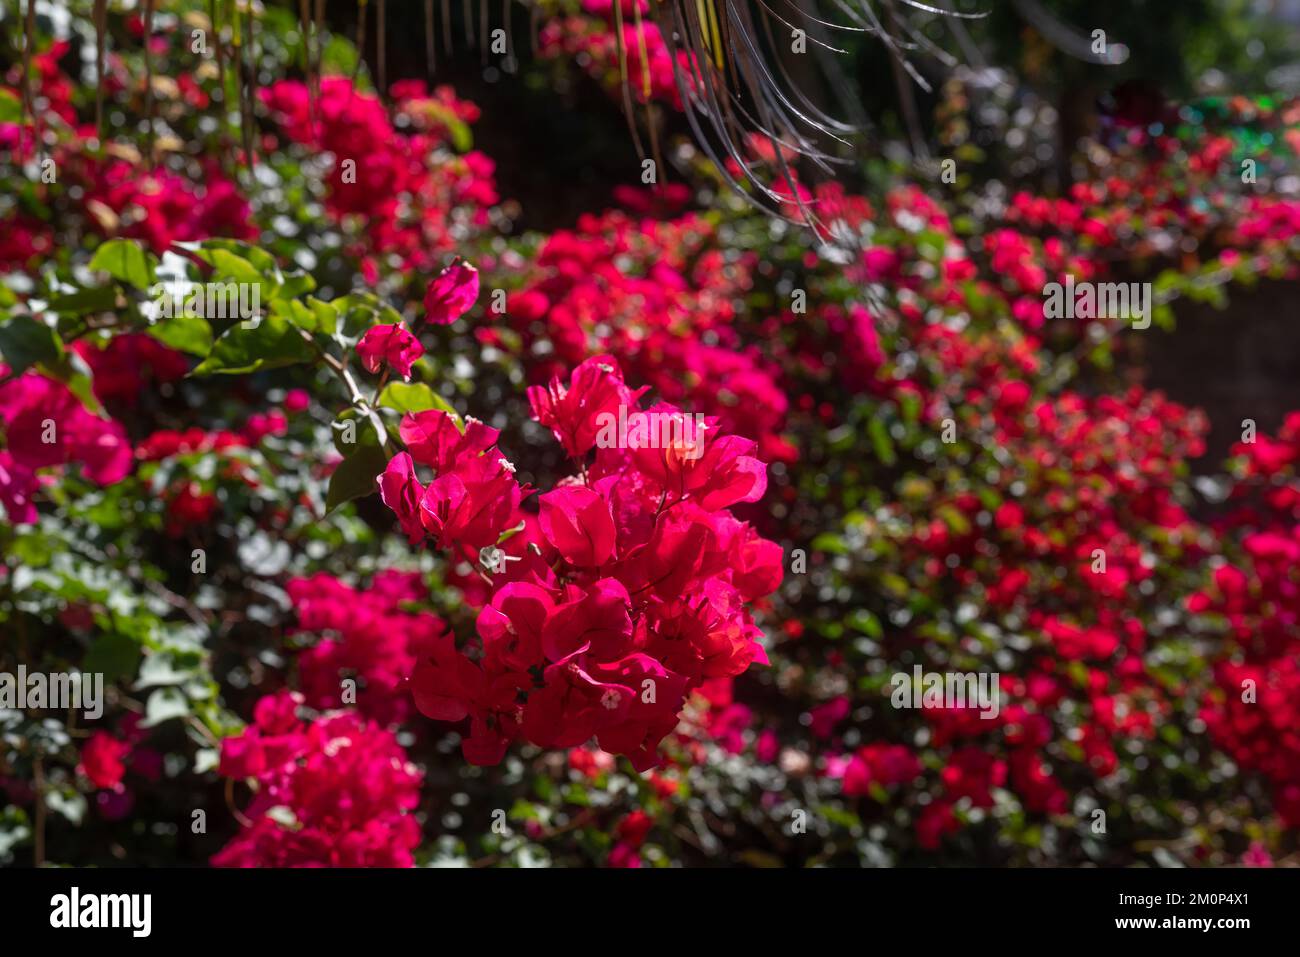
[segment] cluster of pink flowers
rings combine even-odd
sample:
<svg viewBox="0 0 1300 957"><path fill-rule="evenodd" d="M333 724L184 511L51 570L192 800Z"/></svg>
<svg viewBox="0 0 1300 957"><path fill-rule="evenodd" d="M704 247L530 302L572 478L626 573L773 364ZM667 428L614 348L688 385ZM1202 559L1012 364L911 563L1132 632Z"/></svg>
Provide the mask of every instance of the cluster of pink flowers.
<svg viewBox="0 0 1300 957"><path fill-rule="evenodd" d="M303 390L290 390L281 407L251 414L241 428L209 430L193 427L182 431L165 429L153 432L138 441L133 452L138 464L165 463L168 485L162 496L166 510L166 532L173 537L178 537L208 524L221 506L218 486L228 483L231 488L258 489L265 480L254 466L249 454L267 437L287 435L291 417L304 409L310 400ZM282 511L267 514L267 520L281 522L288 518ZM215 458L203 463L198 457L210 454Z"/></svg>
<svg viewBox="0 0 1300 957"><path fill-rule="evenodd" d="M421 830L412 813L418 804L423 775L409 760L393 734L351 712L329 713L308 721L298 716L302 696L283 692L262 698L255 707L254 722L242 734L222 739L219 773L231 779L256 781L256 795L246 811L249 822L211 861L218 867L410 867Z"/></svg>
<svg viewBox="0 0 1300 957"><path fill-rule="evenodd" d="M598 216L581 216L575 229L554 232L538 251L525 288L509 297L508 314L528 344L543 337L554 347L545 358L532 357L534 381L543 381L595 354L615 354L635 378L652 385L665 400L717 417L725 429L755 437L765 460L792 460L795 448L782 434L789 403L774 366L753 347L744 345L735 326L735 298L752 286L753 256L729 257L717 243L716 228L697 215L687 214L670 221L638 220L617 211Z"/></svg>
<svg viewBox="0 0 1300 957"><path fill-rule="evenodd" d="M415 334L402 322L376 325L367 330L357 344L356 351L363 367L371 373L394 372L409 382L413 365L424 353L424 349ZM425 320L434 325L446 325L452 323L472 307L479 296L478 271L471 265L459 261L445 269L428 284L424 298Z"/></svg>
<svg viewBox="0 0 1300 957"><path fill-rule="evenodd" d="M1234 228L1234 240L1245 247L1267 246L1283 247L1300 234L1300 201L1281 199L1269 197L1249 197L1246 202L1243 215Z"/></svg>
<svg viewBox="0 0 1300 957"><path fill-rule="evenodd" d="M1296 584L1292 573L1300 557L1300 526L1288 536L1263 533L1247 536L1242 544L1248 556L1245 564L1252 577L1231 564L1219 567L1214 573L1212 587L1192 598L1198 609L1223 615L1238 638L1238 655L1219 661L1214 672L1218 688L1200 712L1215 742L1244 769L1262 774L1272 785L1274 804L1286 825L1300 828L1300 675L1294 640Z"/></svg>
<svg viewBox="0 0 1300 957"><path fill-rule="evenodd" d="M1243 769L1261 774L1271 783L1273 800L1278 813L1289 828L1300 828L1300 721L1300 664L1293 655L1264 661L1243 663L1227 661L1218 664L1215 674L1220 693L1201 712L1216 744L1224 749Z"/></svg>
<svg viewBox="0 0 1300 957"><path fill-rule="evenodd" d="M1240 469L1231 500L1234 507L1216 524L1216 530L1226 541L1238 543L1211 572L1205 588L1188 598L1192 613L1222 618L1230 642L1215 667L1216 689L1200 712L1215 742L1245 769L1259 773L1272 784L1274 804L1287 826L1300 828L1300 648L1296 640L1300 610L1300 483L1295 466L1300 460L1300 411L1289 414L1275 437L1262 433L1234 446Z"/></svg>
<svg viewBox="0 0 1300 957"><path fill-rule="evenodd" d="M1005 227L991 232L984 243L994 269L1002 278L1000 288L1019 320L1035 331L1043 325L1042 283L1060 281L1067 272L1080 281L1111 276L1113 262L1172 262L1175 255L1181 256L1180 268L1187 273L1196 267L1232 270L1252 258L1265 273L1280 264L1286 275L1296 275L1295 263L1287 263L1287 246L1300 232L1300 203L1283 197L1251 195L1253 187L1242 188L1241 170L1234 161L1234 139L1209 132L1186 141L1175 131L1157 133L1138 127L1124 131L1121 149L1107 173L1072 185L1068 197L1046 198L1023 192L1013 195L1004 213ZM1300 154L1300 133L1294 128L1296 108L1294 100L1278 109L1280 121L1293 125L1281 135L1261 137L1253 157L1263 169L1272 158L1264 144L1271 142L1284 163L1292 165Z"/></svg>
<svg viewBox="0 0 1300 957"><path fill-rule="evenodd" d="M215 859L216 864L411 864L420 778L390 730L419 712L460 726L467 760L496 764L516 741L567 751L572 773L596 781L623 755L645 772L670 753L679 766L646 773L643 792L663 801L680 791L680 771L724 750L807 775L863 818L881 809L931 851L962 829L966 813L1010 800L1027 815L1062 815L1104 779L1159 766L1159 732L1202 687L1168 664L1169 621L1185 610L1206 635L1222 623L1226 641L1200 714L1217 748L1271 783L1283 822L1300 827L1300 674L1295 645L1300 544L1300 418L1237 449L1239 473L1220 549L1187 512L1185 464L1203 451L1204 418L1150 391L1095 397L1059 384L1046 343L1069 339L1043 318L1045 283L1100 278L1121 258L1143 274L1175 255L1199 268L1261 266L1300 236L1300 203L1221 188L1236 177L1229 138L1211 135L1184 152L1176 138L1130 129L1123 168L1051 200L1021 192L972 240L944 206L913 185L889 191L880 210L834 184L777 183L791 217L813 206L820 240L836 239L829 222L872 238L844 264L799 238L776 244L730 209L686 214L687 189L617 190L630 211L587 216L544 239L508 284L511 331L478 329L481 344L517 350L529 372L531 412L572 458L571 474L537 497L500 450L498 430L435 409L405 415L379 489L410 542L445 549L476 621L476 637L462 642L431 612L421 576L385 571L360 588L325 574L292 580L298 692L263 697L250 728L222 743L221 774L257 783L248 826ZM482 233L497 197L491 161L464 146L476 107L416 82L392 87L393 110L343 77L325 77L316 103L303 83L276 82L260 96L299 158L324 157L324 208L369 282L431 276L460 243ZM158 251L179 239L254 235L249 205L214 161L172 155L150 171L124 142L90 152L56 48L33 59L60 180L38 194L99 234L138 237ZM133 462L123 429L88 412L64 385L32 372L0 383L0 498L11 521L32 521L42 470L78 463L98 483L121 479ZM144 480L157 478L172 535L210 523L224 499L266 480L253 446L286 431L302 393L234 430L153 431L134 452ZM541 31L544 55L572 57L611 88L621 82L613 3L619 4L632 95L681 108L670 47L652 22L650 0L583 0L582 15L550 20ZM779 504L764 519L812 552L814 585L789 601L820 601L807 626L788 608L777 715L732 682L767 656L756 620L783 577L782 550L732 513L766 494L768 460L795 465L797 424L825 471L773 470ZM896 650L937 666L990 653L998 640L1000 713L929 706L889 727L867 687ZM136 406L141 380L176 381L189 360L142 334L71 346L91 368L99 400ZM152 769L133 723L88 739L79 766L106 815L124 813L125 775ZM425 352L416 328L399 322L369 328L355 349L361 368L407 379ZM53 226L4 203L0 267L24 267L58 247ZM424 286L425 322L451 324L478 300L478 273L459 261ZM608 819L611 864L636 867L656 820L642 809ZM812 542L840 521L862 532L874 559L843 572ZM644 411L670 426L666 443L605 441L606 426ZM1178 611L1151 606L1207 569L1205 586ZM33 159L31 129L0 123L0 144ZM999 634L980 640L960 626L966 607ZM208 105L192 76L176 80L184 104ZM940 422L952 418L956 449L933 451ZM806 310L787 302L788 277L807 287ZM798 714L791 736L810 752L785 747L776 727ZM704 432L690 445L686 408L703 412ZM881 427L874 448L856 443L862 422ZM770 169L778 156L757 138L751 153ZM848 626L870 634L872 641L832 643ZM648 410L623 373L661 400ZM1300 131L1277 140L1300 153Z"/></svg>
<svg viewBox="0 0 1300 957"><path fill-rule="evenodd" d="M37 519L34 496L41 486L41 471L51 467L78 463L87 478L101 486L118 482L131 470L132 452L125 430L118 422L94 415L86 409L79 398L63 384L31 371L0 383L0 424L4 425L5 448L0 449L0 500L11 523L31 523ZM9 368L0 363L0 381L6 377Z"/></svg>
<svg viewBox="0 0 1300 957"><path fill-rule="evenodd" d="M708 678L733 676L766 657L746 605L776 589L781 577L781 549L729 514L728 506L760 498L767 481L753 442L721 433L712 419L698 437L699 447L616 448L597 440L608 417L639 412L641 393L628 389L615 360L597 356L580 364L569 379L529 390L535 418L551 429L581 472L540 496L538 516L525 516L519 505L533 491L515 482L512 465L494 448L498 432L472 419L461 425L436 409L406 416L399 432L409 451L394 457L380 481L383 497L413 542L427 538L463 557L478 558L493 571L491 600L478 616L479 655L472 659L447 638L417 665L412 682L417 707L432 719L471 722L462 750L472 763L495 764L519 735L542 747L569 748L596 737L604 751L627 755L639 770L655 765L659 741L674 730L687 693ZM682 427L683 413L663 403L647 411ZM417 467L432 469L436 477L426 487L417 476Z"/></svg>
<svg viewBox="0 0 1300 957"><path fill-rule="evenodd" d="M233 182L223 174L215 161L208 158L193 175L183 175L163 167L142 171L138 160L117 158L102 159L74 143L60 161L60 170L66 170L67 182L81 186L85 211L104 235L139 239L160 254L174 243L221 237L245 240L257 239L258 231L251 221L251 207Z"/></svg>
<svg viewBox="0 0 1300 957"><path fill-rule="evenodd" d="M303 410L310 400L303 390L291 390L286 396L282 407L250 415L241 429L205 430L197 427L181 430L164 429L153 432L139 441L135 448L135 457L142 462L160 461L174 456L252 448L268 436L285 435L289 425L289 417Z"/></svg>
<svg viewBox="0 0 1300 957"><path fill-rule="evenodd" d="M411 714L411 699L406 683L418 660L436 650L447 629L446 623L431 613L402 611L402 604L427 600L427 591L418 574L387 571L377 574L368 589L353 589L325 573L290 581L287 589L297 614L300 632L328 635L297 655L299 686L308 705L321 711L339 706L343 698L341 682L349 677L357 681L355 705L359 713L384 725L401 722Z"/></svg>
<svg viewBox="0 0 1300 957"><path fill-rule="evenodd" d="M68 52L68 42L61 41L33 54L35 89L41 99L44 127L57 127L48 156L59 170L56 182L45 188L44 201L62 211L55 219L26 216L14 206L0 206L0 269L21 269L31 265L35 257L52 253L56 247L55 222L75 220L93 234L141 239L159 254L176 241L189 241L221 236L239 239L255 239L257 232L251 221L251 206L213 158L204 158L182 171L162 165L148 169L136 149L109 144L107 149L91 149L98 136L93 124L80 123L71 100L72 85L57 64ZM33 124L0 123L0 147L19 159L30 162L37 157ZM17 66L8 80L17 85ZM17 87L3 88L17 98Z"/></svg>
<svg viewBox="0 0 1300 957"><path fill-rule="evenodd" d="M118 820L129 814L134 804L134 792L125 784L128 771L147 784L156 783L163 773L163 755L144 743L149 732L141 726L142 717L129 713L120 723L115 733L94 731L82 746L78 770L96 789L95 800L98 811L106 820Z"/></svg>
<svg viewBox="0 0 1300 957"><path fill-rule="evenodd" d="M151 336L141 333L124 333L114 336L100 347L86 339L79 339L71 348L87 363L92 372L94 393L101 402L120 402L129 407L134 407L138 401L142 388L149 383L159 384L174 382L184 377L189 370L189 362L183 354L166 346Z"/></svg>
<svg viewBox="0 0 1300 957"><path fill-rule="evenodd" d="M583 0L582 9L587 16L560 16L546 21L539 34L539 46L542 57L575 59L592 76L612 93L621 90L621 71L614 3L619 2L623 21L623 55L632 96L639 102L662 102L681 109L681 98L674 72L674 55L684 79L693 75L689 60L683 53L673 54L654 20L650 3L645 0ZM639 13L641 26L639 30L634 17Z"/></svg>
<svg viewBox="0 0 1300 957"><path fill-rule="evenodd" d="M975 709L924 708L932 747L947 749L933 796L914 821L919 846L930 848L961 826L953 805L965 798L971 807L991 807L993 788L1007 788L1033 813L1063 813L1069 806L1063 771L1081 780L1105 778L1117 769L1116 739L1150 740L1175 707L1171 692L1155 679L1147 662L1148 632L1133 612L1141 583L1151 576L1151 548L1125 529L1153 527L1181 550L1181 560L1190 564L1200 555L1195 528L1170 491L1175 471L1186 458L1200 453L1204 422L1156 394L1089 400L1067 393L1050 402L1030 403L1028 391L1002 386L993 404L994 444L1007 451L1006 475L988 475L994 486L1009 487L1029 474L1043 476L993 510L991 528L980 529L977 517L986 504L967 491L931 502L926 512L962 516L957 532L945 517L916 521L911 539L902 543L905 567L915 568L917 581L947 579L984 591L989 608L997 614L1015 613L1039 642L1014 674L1001 676L1002 708L994 720L982 719ZM921 772L908 748L880 743L858 750L846 766L831 764L848 795L866 795L874 784L887 789L907 783Z"/></svg>
<svg viewBox="0 0 1300 957"><path fill-rule="evenodd" d="M430 95L420 81L406 81L392 86L396 112L405 118L408 131L398 129L377 97L355 89L347 77L327 76L321 80L320 99L314 106L306 84L282 80L260 92L265 104L292 142L331 154L335 163L327 179L326 206L336 220L355 219L365 237L353 247L370 282L378 277L381 262L396 255L406 272L427 273L435 269L441 257L463 240L463 231L480 229L488 224L488 211L499 199L493 179L494 162L477 150L456 154L448 150L452 129L461 129L478 118L478 107L454 97L445 86Z"/></svg>

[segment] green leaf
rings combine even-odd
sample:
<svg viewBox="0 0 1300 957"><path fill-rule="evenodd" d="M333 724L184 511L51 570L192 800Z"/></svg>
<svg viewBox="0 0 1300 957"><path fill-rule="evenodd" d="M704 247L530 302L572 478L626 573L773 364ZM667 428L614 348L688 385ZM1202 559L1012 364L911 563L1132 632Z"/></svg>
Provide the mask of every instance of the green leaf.
<svg viewBox="0 0 1300 957"><path fill-rule="evenodd" d="M194 375L227 374L242 374L270 368L276 368L310 361L315 354L311 346L303 337L297 328L282 317L272 314L234 325L218 339L209 355L194 371Z"/></svg>
<svg viewBox="0 0 1300 957"><path fill-rule="evenodd" d="M450 139L455 149L462 153L467 152L472 148L473 142L470 127L459 119L451 118L446 124Z"/></svg>
<svg viewBox="0 0 1300 957"><path fill-rule="evenodd" d="M317 286L315 279L310 273L301 272L292 274L284 278L283 282L276 294L280 299L294 299L315 290Z"/></svg>
<svg viewBox="0 0 1300 957"><path fill-rule="evenodd" d="M280 296L283 278L273 256L265 250L232 240L208 240L198 244L177 244L191 251L199 258L213 267L213 271L207 282L231 282L249 286L256 285L259 303L268 303Z"/></svg>
<svg viewBox="0 0 1300 957"><path fill-rule="evenodd" d="M338 320L337 310L331 305L309 296L306 304L296 300L278 300L272 303L272 312L283 317L296 326L310 333L331 336L336 331Z"/></svg>
<svg viewBox="0 0 1300 957"><path fill-rule="evenodd" d="M116 310L118 301L118 290L110 284L105 286L82 290L53 298L49 304L50 310L61 315L75 316Z"/></svg>
<svg viewBox="0 0 1300 957"><path fill-rule="evenodd" d="M868 425L868 432L877 457L885 466L893 466L897 460L892 441L885 423L880 418L872 418Z"/></svg>
<svg viewBox="0 0 1300 957"><path fill-rule="evenodd" d="M402 322L402 316L395 309L372 294L361 292L353 292L331 302L343 315L342 333L348 338L359 338L372 326L380 324L398 324Z"/></svg>
<svg viewBox="0 0 1300 957"><path fill-rule="evenodd" d="M377 479L387 466L388 458L381 447L367 443L357 443L356 452L340 463L331 477L326 502L327 511L332 511L346 502L377 492Z"/></svg>
<svg viewBox="0 0 1300 957"><path fill-rule="evenodd" d="M903 393L900 402L900 406L904 421L908 426L915 426L918 421L922 406L922 401L919 395L910 391Z"/></svg>
<svg viewBox="0 0 1300 957"><path fill-rule="evenodd" d="M137 241L121 239L112 239L101 245L90 262L90 269L107 271L114 279L145 291L154 284L158 260L153 254L147 251Z"/></svg>
<svg viewBox="0 0 1300 957"><path fill-rule="evenodd" d="M191 315L182 315L168 319L164 319L148 329L148 333L158 341L177 350L205 358L210 352L213 345L212 328L206 319Z"/></svg>
<svg viewBox="0 0 1300 957"><path fill-rule="evenodd" d="M158 688L151 693L146 704L146 715L141 727L152 727L174 718L186 716L190 713L189 701L179 689L172 687Z"/></svg>
<svg viewBox="0 0 1300 957"><path fill-rule="evenodd" d="M84 818L88 805L85 796L70 788L65 789L56 787L48 790L45 795L46 803L51 810L58 813L71 822L79 825Z"/></svg>
<svg viewBox="0 0 1300 957"><path fill-rule="evenodd" d="M105 682L112 682L121 678L134 676L141 660L141 649L135 640L123 634L108 633L97 638L91 646L84 660L83 669L86 673L103 672Z"/></svg>
<svg viewBox="0 0 1300 957"><path fill-rule="evenodd" d="M840 537L832 533L821 533L815 537L811 544L812 550L816 552L824 552L832 554L848 554L849 548Z"/></svg>
<svg viewBox="0 0 1300 957"><path fill-rule="evenodd" d="M326 34L328 38L321 56L321 70L328 74L352 75L358 59L357 51L354 45L345 38L331 32Z"/></svg>
<svg viewBox="0 0 1300 957"><path fill-rule="evenodd" d="M179 243L175 245L193 252L200 258L211 265L220 268L220 263L224 262L232 268L243 269L233 261L240 260L253 267L254 272L276 274L278 270L275 257L263 248L241 241L229 239L209 239L196 243Z"/></svg>
<svg viewBox="0 0 1300 957"><path fill-rule="evenodd" d="M212 249L206 251L203 257L214 267L215 274L223 278L231 279L237 282L260 283L264 281L264 276L248 259L224 249Z"/></svg>
<svg viewBox="0 0 1300 957"><path fill-rule="evenodd" d="M56 545L55 541L45 535L35 532L18 535L5 544L9 565L20 563L34 569L48 566L61 545Z"/></svg>
<svg viewBox="0 0 1300 957"><path fill-rule="evenodd" d="M970 532L970 524L964 515L956 508L948 503L939 507L935 510L938 515L955 535L964 536Z"/></svg>
<svg viewBox="0 0 1300 957"><path fill-rule="evenodd" d="M0 355L11 368L12 374L20 374L36 363L56 363L63 355L62 344L55 330L31 316L17 316L0 326Z"/></svg>
<svg viewBox="0 0 1300 957"><path fill-rule="evenodd" d="M440 105L433 105L430 100L429 111L434 119L446 129L449 139L454 149L461 153L468 152L473 146L472 134L468 125L457 116L451 108Z"/></svg>
<svg viewBox="0 0 1300 957"><path fill-rule="evenodd" d="M332 424L332 437L334 446L339 453L346 458L354 456L361 445L376 447L380 445L378 434L372 419L355 408L348 408L341 412Z"/></svg>
<svg viewBox="0 0 1300 957"><path fill-rule="evenodd" d="M0 122L9 123L17 123L21 121L22 108L19 97L6 88L0 88Z"/></svg>
<svg viewBox="0 0 1300 957"><path fill-rule="evenodd" d="M82 357L75 352L65 351L54 361L40 363L38 367L42 373L63 383L82 403L87 409L97 414L102 412L102 406L93 390L92 374L89 366Z"/></svg>
<svg viewBox="0 0 1300 957"><path fill-rule="evenodd" d="M323 332L331 335L337 330L338 322L338 310L330 304L313 297L308 297L307 306L316 317L316 325Z"/></svg>
<svg viewBox="0 0 1300 957"><path fill-rule="evenodd" d="M459 416L454 407L425 383L410 383L394 382L387 385L378 399L378 404L382 407L395 410L403 414L436 409L449 413L459 423Z"/></svg>
<svg viewBox="0 0 1300 957"><path fill-rule="evenodd" d="M880 620L871 612L865 609L858 609L849 617L848 624L855 629L864 633L870 637L878 639L884 635Z"/></svg>

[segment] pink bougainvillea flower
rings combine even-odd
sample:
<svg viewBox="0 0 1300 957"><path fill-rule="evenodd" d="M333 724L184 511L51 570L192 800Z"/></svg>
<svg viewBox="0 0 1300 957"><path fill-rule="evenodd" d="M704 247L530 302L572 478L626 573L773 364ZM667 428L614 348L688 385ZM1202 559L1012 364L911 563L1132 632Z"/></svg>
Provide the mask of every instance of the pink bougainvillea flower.
<svg viewBox="0 0 1300 957"><path fill-rule="evenodd" d="M779 544L762 538L752 528L744 527L744 532L736 552L737 562L732 571L732 580L746 601L753 601L773 593L779 588L784 577L784 552Z"/></svg>
<svg viewBox="0 0 1300 957"><path fill-rule="evenodd" d="M945 799L937 799L923 807L914 822L918 846L928 850L937 850L945 836L955 833L962 827L953 810L953 802Z"/></svg>
<svg viewBox="0 0 1300 957"><path fill-rule="evenodd" d="M424 538L426 533L420 517L420 504L426 491L416 476L412 456L406 453L399 453L390 460L385 470L379 477L379 487L382 501L397 515L401 527L411 543L415 544Z"/></svg>
<svg viewBox="0 0 1300 957"><path fill-rule="evenodd" d="M33 470L19 463L9 452L0 450L0 505L3 505L9 521L15 524L31 524L37 520L38 514L31 497L40 485Z"/></svg>
<svg viewBox="0 0 1300 957"><path fill-rule="evenodd" d="M633 624L630 616L631 600L624 585L615 578L605 578L585 588L571 584L566 591L566 601L555 606L548 614L542 629L542 649L551 661L559 661L585 651L596 661L611 661L631 651Z"/></svg>
<svg viewBox="0 0 1300 957"><path fill-rule="evenodd" d="M391 732L350 712L330 713L306 722L296 715L302 696L282 692L260 700L254 710L254 723L239 735L223 739L220 774L234 778L252 777L256 782L255 796L245 812L250 822L211 861L218 867L411 867L421 828L411 813L418 803L422 777Z"/></svg>
<svg viewBox="0 0 1300 957"><path fill-rule="evenodd" d="M522 728L528 739L543 747L566 748L582 744L594 736L604 723L617 723L627 711L636 694L631 687L600 679L591 673L575 658L569 658L545 668L543 687L530 692L523 713Z"/></svg>
<svg viewBox="0 0 1300 957"><path fill-rule="evenodd" d="M406 417L399 435L412 451L393 459L381 483L386 503L409 525L420 485L413 473L417 461L440 473L417 500L420 522L436 543L473 563L488 563L487 545L506 558L504 566L491 559L486 589L469 575L459 580L477 589L479 655L461 653L449 642L421 656L410 682L419 710L438 720L470 723L461 745L466 760L476 764L498 763L517 736L543 747L570 748L596 738L603 749L624 755L641 771L655 766L661 741L675 730L688 693L708 680L728 680L768 658L747 603L762 600L781 583L784 552L725 510L730 503L754 498L765 488L765 467L752 455L754 443L713 432L691 469L657 448L647 460L619 444L601 445L594 462L541 496L536 517L525 516L519 504L531 490L519 486L493 445L498 435L480 424L460 430L451 416L434 411ZM564 384L558 377L530 394L535 415L576 459L591 451L603 426L602 415L639 415L639 393L626 387L616 365L599 359L581 364Z"/></svg>
<svg viewBox="0 0 1300 957"><path fill-rule="evenodd" d="M413 695L418 709L426 716L435 720L454 722L464 719L469 713L469 702L477 697L482 686L483 676L478 666L456 650L448 641L438 646L434 653L417 664L411 677Z"/></svg>
<svg viewBox="0 0 1300 957"><path fill-rule="evenodd" d="M450 324L470 309L478 299L480 288L478 269L467 263L457 262L446 269L429 284L424 300L427 320L432 324L443 325Z"/></svg>
<svg viewBox="0 0 1300 957"><path fill-rule="evenodd" d="M541 655L543 629L550 619L555 603L552 594L546 588L527 582L512 582L501 587L493 596L490 604L481 611L477 620L477 630L488 656L513 670L525 670L538 661Z"/></svg>
<svg viewBox="0 0 1300 957"><path fill-rule="evenodd" d="M757 501L767 489L766 467L755 455L757 443L739 436L718 434L716 420L706 419L701 425L668 429L670 435L691 435L690 443L681 442L665 447L660 441L632 449L632 455L640 472L654 482L675 501L690 495L704 509L714 510L728 507L739 502ZM675 407L660 402L647 411L649 416L691 420Z"/></svg>
<svg viewBox="0 0 1300 957"><path fill-rule="evenodd" d="M540 496L540 522L543 533L569 563L577 567L586 568L596 567L610 559L614 552L617 535L608 503L592 490L581 487L564 487Z"/></svg>
<svg viewBox="0 0 1300 957"><path fill-rule="evenodd" d="M120 741L107 732L97 731L92 734L82 749L79 770L99 789L116 789L120 784L125 771L123 759L130 749L130 744Z"/></svg>
<svg viewBox="0 0 1300 957"><path fill-rule="evenodd" d="M566 387L558 378L553 378L547 387L533 386L528 389L528 397L534 416L540 424L551 428L569 456L578 457L584 455L596 445L597 436L606 423L604 416L608 415L617 420L620 406L631 407L644 390L633 393L625 385L618 364L612 358L601 356L588 359L575 368Z"/></svg>
<svg viewBox="0 0 1300 957"><path fill-rule="evenodd" d="M429 466L441 474L463 458L478 455L494 445L500 435L498 431L473 418L467 418L462 432L454 417L441 410L433 409L405 415L399 426L399 436L416 462Z"/></svg>
<svg viewBox="0 0 1300 957"><path fill-rule="evenodd" d="M354 588L325 573L291 580L286 588L299 620L299 634L321 633L320 639L297 655L299 686L308 705L323 710L339 706L341 678L358 677L364 684L364 693L357 695L355 706L360 713L387 726L408 717L412 709L406 683L418 660L440 645L448 625L432 613L403 607L428 599L428 590L419 574L388 570L377 573L368 588Z"/></svg>
<svg viewBox="0 0 1300 957"><path fill-rule="evenodd" d="M400 323L374 325L364 335L355 348L366 370L375 374L386 364L404 379L409 381L412 364L425 353L417 338Z"/></svg>
<svg viewBox="0 0 1300 957"><path fill-rule="evenodd" d="M638 771L646 771L658 763L657 749L661 740L673 731L678 721L678 714L684 702L688 679L666 668L656 659L647 654L635 653L615 662L593 668L593 674L617 686L633 688L635 692L625 709L611 711L597 730L599 744L604 750L626 755Z"/></svg>
<svg viewBox="0 0 1300 957"><path fill-rule="evenodd" d="M125 430L118 422L91 414L65 385L30 371L0 384L0 423L7 449L0 451L0 499L11 523L35 522L37 515L32 498L40 486L39 469L76 463L80 464L87 478L103 486L115 483L125 478L132 464L132 450ZM9 370L0 363L0 380Z"/></svg>
<svg viewBox="0 0 1300 957"><path fill-rule="evenodd" d="M1254 841L1243 855L1241 861L1243 867L1257 867L1270 868L1274 866L1273 859L1264 844L1259 841Z"/></svg>
<svg viewBox="0 0 1300 957"><path fill-rule="evenodd" d="M175 381L185 376L190 365L183 354L168 347L153 337L143 333L125 333L114 336L101 348L84 339L76 341L71 347L92 369L94 394L103 402L120 401L133 408L137 403L143 386L152 381L161 384Z"/></svg>
<svg viewBox="0 0 1300 957"><path fill-rule="evenodd" d="M497 453L465 459L455 470L439 476L426 489L420 503L421 522L441 547L457 546L475 551L496 543L503 532L517 523L519 505L525 491L514 479L513 466Z"/></svg>
<svg viewBox="0 0 1300 957"><path fill-rule="evenodd" d="M241 735L223 739L218 768L220 774L227 777L238 779L260 776L265 770L267 761L266 750L261 739L257 736Z"/></svg>

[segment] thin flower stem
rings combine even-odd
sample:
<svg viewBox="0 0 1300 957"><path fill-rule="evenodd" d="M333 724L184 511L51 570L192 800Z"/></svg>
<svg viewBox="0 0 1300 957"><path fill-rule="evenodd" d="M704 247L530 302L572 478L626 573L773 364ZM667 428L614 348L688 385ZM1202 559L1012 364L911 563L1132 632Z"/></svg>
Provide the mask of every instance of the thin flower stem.
<svg viewBox="0 0 1300 957"><path fill-rule="evenodd" d="M347 365L328 352L306 330L300 330L304 339L311 345L321 359L336 375L346 388L352 405L368 418L375 429L381 445L390 458L395 452L385 425L374 404L367 400Z"/></svg>

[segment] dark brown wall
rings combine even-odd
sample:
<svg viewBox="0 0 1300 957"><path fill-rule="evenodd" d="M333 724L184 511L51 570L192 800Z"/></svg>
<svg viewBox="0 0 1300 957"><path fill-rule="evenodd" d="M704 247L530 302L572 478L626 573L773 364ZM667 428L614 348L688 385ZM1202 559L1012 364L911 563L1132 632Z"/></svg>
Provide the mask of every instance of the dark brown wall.
<svg viewBox="0 0 1300 957"><path fill-rule="evenodd" d="M1169 333L1152 328L1129 358L1130 366L1147 386L1161 389L1178 402L1203 408L1210 417L1211 427L1206 458L1198 464L1198 470L1211 471L1233 443L1241 439L1241 420L1252 417L1260 431L1275 431L1288 411L1300 410L1300 282L1267 281L1252 290L1232 289L1229 306L1222 311L1204 304L1182 303L1176 305L1177 328Z"/></svg>

